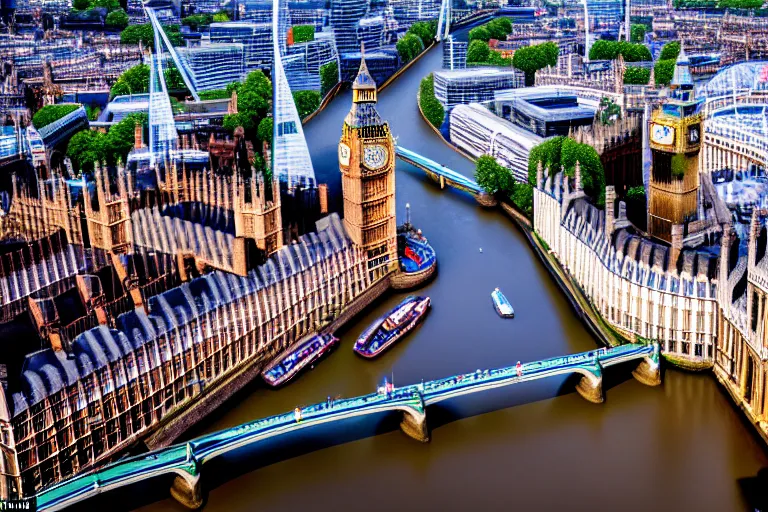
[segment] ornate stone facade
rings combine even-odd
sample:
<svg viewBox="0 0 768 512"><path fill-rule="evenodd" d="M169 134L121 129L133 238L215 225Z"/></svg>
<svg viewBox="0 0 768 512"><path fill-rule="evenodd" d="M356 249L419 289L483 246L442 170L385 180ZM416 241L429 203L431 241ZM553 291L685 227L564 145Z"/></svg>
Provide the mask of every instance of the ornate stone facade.
<svg viewBox="0 0 768 512"><path fill-rule="evenodd" d="M351 239L367 252L369 278L373 282L397 270L397 254L395 204L395 156L394 143L388 124L380 118L376 110L377 92L376 85L368 71L364 58L362 58L359 73L353 84L353 105L344 122L339 148L339 164L342 175L342 187L345 213L344 220L345 228Z"/></svg>
<svg viewBox="0 0 768 512"><path fill-rule="evenodd" d="M539 170L534 195L534 229L608 324L629 339L641 338L658 340L666 354L693 366L709 366L712 360L717 326L717 259L707 253L671 248L651 241L638 235L625 217L623 203L619 203L617 216L613 186L606 189L606 210L601 210L587 201L582 190L578 170L574 184L561 173L552 174Z"/></svg>

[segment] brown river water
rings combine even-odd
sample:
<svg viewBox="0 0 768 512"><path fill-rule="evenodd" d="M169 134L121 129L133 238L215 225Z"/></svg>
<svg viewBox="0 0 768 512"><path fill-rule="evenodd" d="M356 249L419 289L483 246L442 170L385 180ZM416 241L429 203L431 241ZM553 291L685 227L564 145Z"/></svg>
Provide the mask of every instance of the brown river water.
<svg viewBox="0 0 768 512"><path fill-rule="evenodd" d="M396 417L355 420L317 427L269 441L246 453L205 464L202 479L207 492L206 512L315 510L422 511L438 510L613 511L687 510L731 511L756 509L749 490L759 470L768 467L768 451L711 374L691 374L667 368L662 387L644 387L630 376L631 367L615 367L605 371L605 404L590 404L574 392L574 379L558 377L461 397L427 409L432 442L422 445L399 432ZM420 327L380 358L369 362L353 355L352 344L362 329L404 296L392 292L340 332L341 346L311 371L277 392L255 382L185 437L192 437L323 400L328 396L353 396L373 392L386 376L399 385L589 350L597 345L514 224L497 210L484 210L470 197L455 191L443 191L408 164L397 161L397 218L402 222L407 201L411 206L413 222L424 231L439 255L438 277L417 293L431 296L434 309ZM419 116L415 98L421 78L441 67L441 48L437 46L380 94L379 112L390 124L399 144L466 174L472 173L473 165L439 140ZM336 209L341 204L336 144L352 98L347 91L304 127L319 182L328 182ZM168 496L167 487L140 497L145 512L185 510ZM489 293L499 285L517 311L514 320L502 320L493 309ZM120 498L108 500L110 509L120 508ZM144 491L134 489L125 504Z"/></svg>

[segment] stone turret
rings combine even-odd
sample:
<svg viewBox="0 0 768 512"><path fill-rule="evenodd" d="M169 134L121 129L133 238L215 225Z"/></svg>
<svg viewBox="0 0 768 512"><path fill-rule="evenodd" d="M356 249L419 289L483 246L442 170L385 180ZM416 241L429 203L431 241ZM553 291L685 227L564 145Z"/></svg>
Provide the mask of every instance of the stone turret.
<svg viewBox="0 0 768 512"><path fill-rule="evenodd" d="M671 267L676 264L683 247L683 232L684 228L682 224L673 224L671 227L671 240L669 266Z"/></svg>
<svg viewBox="0 0 768 512"><path fill-rule="evenodd" d="M616 195L614 186L606 186L605 195L605 206L606 210L605 219L605 233L606 237L610 237L613 233L614 229L615 213L615 205Z"/></svg>

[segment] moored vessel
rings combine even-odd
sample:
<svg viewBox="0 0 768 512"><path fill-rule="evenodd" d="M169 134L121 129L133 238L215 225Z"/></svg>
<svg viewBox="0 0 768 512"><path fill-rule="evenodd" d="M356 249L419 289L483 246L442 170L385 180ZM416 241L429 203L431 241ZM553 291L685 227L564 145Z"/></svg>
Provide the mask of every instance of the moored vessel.
<svg viewBox="0 0 768 512"><path fill-rule="evenodd" d="M514 310L505 295L501 292L499 288L495 288L495 290L491 294L492 299L496 310L499 315L504 318L514 318Z"/></svg>
<svg viewBox="0 0 768 512"><path fill-rule="evenodd" d="M355 344L354 351L365 358L374 358L383 352L416 326L425 316L430 306L430 297L409 296L400 303L388 313L377 320L362 333Z"/></svg>
<svg viewBox="0 0 768 512"><path fill-rule="evenodd" d="M340 340L331 334L317 334L313 333L303 338L280 354L262 371L261 376L266 383L274 387L282 385L290 381L309 365L317 361L332 350Z"/></svg>

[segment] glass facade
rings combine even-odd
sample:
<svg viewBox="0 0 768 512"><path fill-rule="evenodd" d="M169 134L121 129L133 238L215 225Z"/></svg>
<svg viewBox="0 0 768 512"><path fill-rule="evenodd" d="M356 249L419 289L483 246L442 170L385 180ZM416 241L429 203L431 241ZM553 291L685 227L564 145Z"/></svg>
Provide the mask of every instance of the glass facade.
<svg viewBox="0 0 768 512"><path fill-rule="evenodd" d="M241 22L228 22L226 23L212 23L210 27L210 39L212 43L238 43L243 45L243 55L246 72L271 66L273 57L272 56L273 47L272 42L272 27L270 23Z"/></svg>
<svg viewBox="0 0 768 512"><path fill-rule="evenodd" d="M190 73L190 77L196 89L200 91L226 88L228 84L237 81L241 81L245 73L243 57L244 53L243 44L229 44L220 43L180 49L178 50Z"/></svg>

